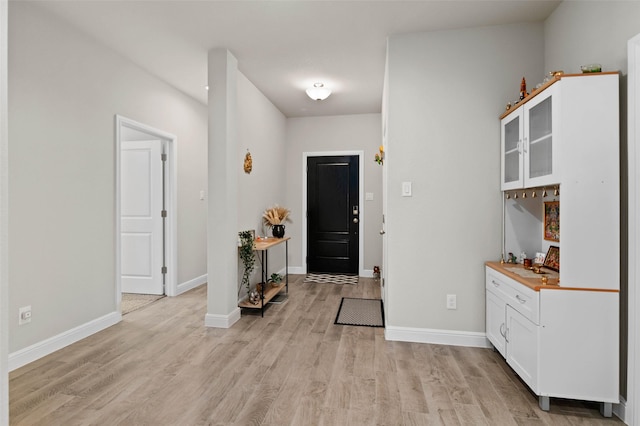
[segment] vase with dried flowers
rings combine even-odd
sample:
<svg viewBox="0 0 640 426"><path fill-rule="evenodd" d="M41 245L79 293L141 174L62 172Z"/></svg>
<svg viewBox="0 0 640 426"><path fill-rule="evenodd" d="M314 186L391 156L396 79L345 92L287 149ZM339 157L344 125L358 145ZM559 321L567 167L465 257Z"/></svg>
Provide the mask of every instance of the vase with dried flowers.
<svg viewBox="0 0 640 426"><path fill-rule="evenodd" d="M262 215L264 224L272 229L272 235L277 238L281 238L284 237L285 229L284 222L291 219L289 218L290 210L284 207L276 205L275 206L267 208Z"/></svg>

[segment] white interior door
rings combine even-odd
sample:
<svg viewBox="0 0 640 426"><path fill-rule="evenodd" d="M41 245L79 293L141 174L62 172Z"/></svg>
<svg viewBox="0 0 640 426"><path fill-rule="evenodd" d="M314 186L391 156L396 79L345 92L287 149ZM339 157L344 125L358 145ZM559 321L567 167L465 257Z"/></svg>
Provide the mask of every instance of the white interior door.
<svg viewBox="0 0 640 426"><path fill-rule="evenodd" d="M121 278L122 292L164 295L163 274L163 227L162 210L163 206L162 163L162 146L160 140L123 142L121 149Z"/></svg>

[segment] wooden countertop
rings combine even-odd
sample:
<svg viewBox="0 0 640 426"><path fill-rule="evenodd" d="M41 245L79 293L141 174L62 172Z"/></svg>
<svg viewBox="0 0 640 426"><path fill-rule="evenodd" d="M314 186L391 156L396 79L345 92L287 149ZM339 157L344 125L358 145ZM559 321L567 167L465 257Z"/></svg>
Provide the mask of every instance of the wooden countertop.
<svg viewBox="0 0 640 426"><path fill-rule="evenodd" d="M522 264L512 264L489 261L484 264L489 267L530 288L535 291L540 291L540 289L559 290L597 291L602 292L620 292L615 289L593 288L573 287L565 287L560 285L559 274L556 272L543 267L543 271L547 273L539 275L525 269ZM541 276L547 276L548 280L547 284L543 284L541 280Z"/></svg>

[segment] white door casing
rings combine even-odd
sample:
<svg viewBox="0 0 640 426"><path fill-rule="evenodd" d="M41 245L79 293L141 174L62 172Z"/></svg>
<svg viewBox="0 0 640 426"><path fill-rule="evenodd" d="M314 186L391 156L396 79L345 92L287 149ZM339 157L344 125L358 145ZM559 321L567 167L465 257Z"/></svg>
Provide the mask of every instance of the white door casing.
<svg viewBox="0 0 640 426"><path fill-rule="evenodd" d="M121 263L121 199L122 185L120 180L121 174L121 146L128 141L152 140L159 139L165 144L166 154L165 173L164 177L165 183L165 191L164 196L167 215L165 219L165 263L167 270L165 277L164 289L167 296L177 296L179 292L177 282L177 170L178 153L177 149L178 139L175 135L120 115L114 115L115 133L115 151L116 155L115 174L115 259L115 277L114 296L116 311L120 313L122 296Z"/></svg>
<svg viewBox="0 0 640 426"><path fill-rule="evenodd" d="M162 269L163 265L163 234L162 211L163 204L162 165L162 146L160 140L123 142L121 148L121 277L122 292L152 294L164 294Z"/></svg>

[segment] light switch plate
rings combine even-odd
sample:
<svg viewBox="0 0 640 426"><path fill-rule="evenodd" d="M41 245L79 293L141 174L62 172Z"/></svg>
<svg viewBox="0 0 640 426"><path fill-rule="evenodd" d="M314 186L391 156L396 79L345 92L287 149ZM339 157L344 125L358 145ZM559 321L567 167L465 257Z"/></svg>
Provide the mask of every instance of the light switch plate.
<svg viewBox="0 0 640 426"><path fill-rule="evenodd" d="M365 195L365 199L366 201L370 201L374 200L374 194L371 192L366 192Z"/></svg>
<svg viewBox="0 0 640 426"><path fill-rule="evenodd" d="M411 197L412 195L412 183L410 182L402 182L402 196L405 197Z"/></svg>

